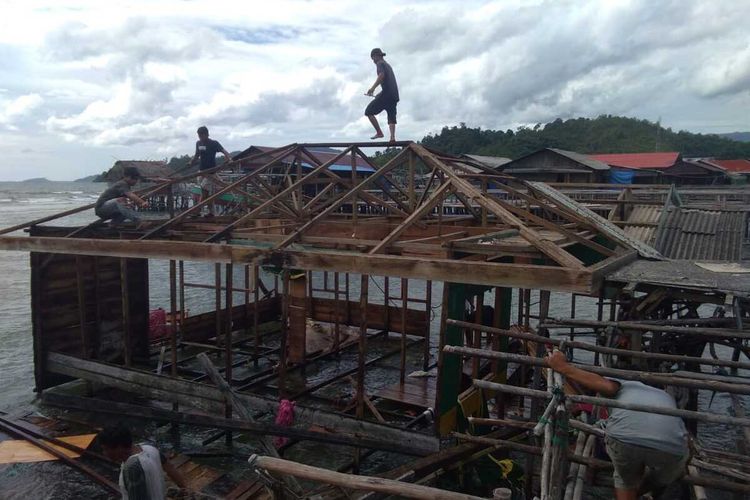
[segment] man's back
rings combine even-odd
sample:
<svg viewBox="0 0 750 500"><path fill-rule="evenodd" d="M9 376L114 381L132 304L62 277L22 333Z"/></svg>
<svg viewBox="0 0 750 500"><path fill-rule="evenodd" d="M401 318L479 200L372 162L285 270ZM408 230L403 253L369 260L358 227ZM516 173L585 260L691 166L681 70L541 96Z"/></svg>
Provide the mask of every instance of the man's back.
<svg viewBox="0 0 750 500"><path fill-rule="evenodd" d="M166 497L166 489L162 464L162 458L159 452L155 447L145 444L140 446L141 451L129 457L122 465L120 477L120 486L124 500L160 500Z"/></svg>
<svg viewBox="0 0 750 500"><path fill-rule="evenodd" d="M624 443L663 451L678 455L683 454L687 448L687 433L683 422L680 418L676 417L616 408L611 408L606 430L608 436ZM621 385L615 399L620 402L654 406L664 408L676 408L674 399L664 391L644 384L640 382L616 380Z"/></svg>
<svg viewBox="0 0 750 500"><path fill-rule="evenodd" d="M204 141L200 140L196 142L196 152L200 157L200 170L204 170L216 167L216 154L221 151L222 147L219 142L209 138Z"/></svg>

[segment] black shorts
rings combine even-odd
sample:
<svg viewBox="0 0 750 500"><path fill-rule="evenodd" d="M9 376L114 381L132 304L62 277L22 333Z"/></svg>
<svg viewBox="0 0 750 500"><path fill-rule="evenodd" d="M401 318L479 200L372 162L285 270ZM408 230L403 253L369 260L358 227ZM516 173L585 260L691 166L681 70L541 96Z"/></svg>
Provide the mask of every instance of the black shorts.
<svg viewBox="0 0 750 500"><path fill-rule="evenodd" d="M367 107L364 114L367 116L376 115L385 110L387 113L387 120L389 124L396 124L396 111L397 101L383 96L382 94L378 94Z"/></svg>

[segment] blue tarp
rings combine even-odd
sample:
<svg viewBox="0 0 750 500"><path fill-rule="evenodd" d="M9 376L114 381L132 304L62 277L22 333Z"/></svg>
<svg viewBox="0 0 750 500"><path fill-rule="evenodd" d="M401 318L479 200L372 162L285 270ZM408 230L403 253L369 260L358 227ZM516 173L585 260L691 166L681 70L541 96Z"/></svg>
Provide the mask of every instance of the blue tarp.
<svg viewBox="0 0 750 500"><path fill-rule="evenodd" d="M635 172L632 170L616 169L614 168L610 170L609 174L610 184L633 184L634 176Z"/></svg>

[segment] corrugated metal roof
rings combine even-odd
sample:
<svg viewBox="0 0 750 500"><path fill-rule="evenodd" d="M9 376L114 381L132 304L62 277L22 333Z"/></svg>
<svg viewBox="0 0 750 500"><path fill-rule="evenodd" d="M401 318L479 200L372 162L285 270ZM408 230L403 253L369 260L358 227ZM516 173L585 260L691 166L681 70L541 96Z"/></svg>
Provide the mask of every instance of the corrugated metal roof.
<svg viewBox="0 0 750 500"><path fill-rule="evenodd" d="M708 260L739 261L742 257L742 245L747 222L747 212L741 211L691 209L676 207L670 207L661 226L656 234L655 247L668 258L684 260Z"/></svg>
<svg viewBox="0 0 750 500"><path fill-rule="evenodd" d="M623 229L626 234L631 237L653 246L657 227L663 208L662 206L648 205L633 205L632 210L628 216L626 221L627 223Z"/></svg>
<svg viewBox="0 0 750 500"><path fill-rule="evenodd" d="M599 170L606 171L610 169L609 165L606 163L587 155L565 150L553 148L546 148L579 163L585 165L594 170Z"/></svg>
<svg viewBox="0 0 750 500"><path fill-rule="evenodd" d="M712 164L717 165L727 171L737 173L750 173L750 160L744 159L724 160L720 160L712 159L710 160L703 160L704 162L708 161Z"/></svg>
<svg viewBox="0 0 750 500"><path fill-rule="evenodd" d="M512 161L511 158L480 155L470 154L462 155L473 160L481 163L493 169Z"/></svg>
<svg viewBox="0 0 750 500"><path fill-rule="evenodd" d="M600 154L588 155L592 158L615 167L641 169L663 169L671 167L679 160L680 152L655 152L653 153L634 153L612 154Z"/></svg>
<svg viewBox="0 0 750 500"><path fill-rule="evenodd" d="M655 248L645 243L639 239L631 237L622 229L610 221L602 217L586 207L578 203L559 191L542 182L528 182L527 184L536 190L542 193L559 205L572 211L592 224L605 236L637 250L640 255L645 258L658 259L664 258Z"/></svg>

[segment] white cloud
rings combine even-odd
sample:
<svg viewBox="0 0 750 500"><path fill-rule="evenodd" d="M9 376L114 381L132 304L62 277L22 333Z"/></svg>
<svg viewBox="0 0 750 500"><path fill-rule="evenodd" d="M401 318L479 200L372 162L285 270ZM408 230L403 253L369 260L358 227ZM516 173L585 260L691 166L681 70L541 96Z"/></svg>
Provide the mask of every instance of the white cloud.
<svg viewBox="0 0 750 500"><path fill-rule="evenodd" d="M27 115L40 106L44 101L40 94L33 93L24 95L8 100L4 100L0 99L0 124L11 130L16 130L17 128L14 122L19 119Z"/></svg>
<svg viewBox="0 0 750 500"><path fill-rule="evenodd" d="M62 150L75 153L80 176L103 169L100 162L115 150L130 157L154 157L191 152L196 127L206 123L228 149L241 149L253 143L274 145L305 140L352 140L369 136L369 125L361 113L368 101L362 94L374 79L374 67L367 56L374 45L384 48L397 74L402 100L399 106L399 137L416 139L457 122L498 129L568 117L616 113L654 119L660 115L666 125L706 131L749 129L750 46L741 19L750 18L750 4L744 2L618 0L577 2L537 1L412 1L382 0L378 2L318 0L304 2L285 0L241 4L231 1L132 0L128 2L7 0L0 23L0 55L5 65L0 77L0 124L22 142L45 141L44 152L31 160L32 175L53 176Z"/></svg>

